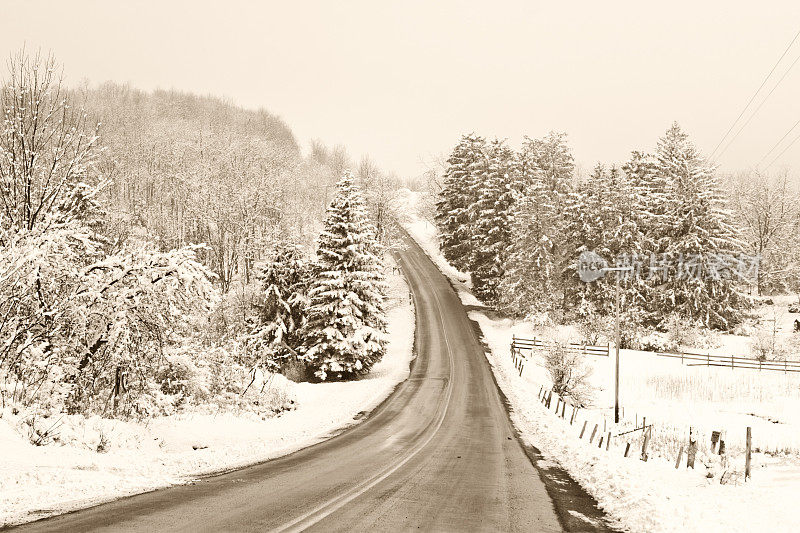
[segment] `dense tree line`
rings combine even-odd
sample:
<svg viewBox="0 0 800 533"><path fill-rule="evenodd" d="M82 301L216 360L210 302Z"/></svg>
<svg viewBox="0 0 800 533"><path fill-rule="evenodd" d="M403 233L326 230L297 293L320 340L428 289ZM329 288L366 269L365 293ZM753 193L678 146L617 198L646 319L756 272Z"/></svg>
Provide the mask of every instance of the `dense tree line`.
<svg viewBox="0 0 800 533"><path fill-rule="evenodd" d="M796 254L786 242L797 235L797 191L788 192L785 180L757 192L740 179L738 188L728 187L676 123L659 139L654 153L634 152L623 165L597 165L587 177L577 177L574 162L564 135L552 133L541 139L526 138L516 153L500 141L489 142L474 134L463 136L447 161L435 214L444 256L470 273L475 293L487 303L519 317L542 313L570 320L602 323L613 312L615 275L607 275L590 284L580 280L577 260L582 252L594 251L613 265L634 269L621 280L624 320L629 329L665 327L668 321L678 319L711 328L730 329L741 321L751 301L749 295L780 278L790 285L792 277L787 271L796 269ZM783 277L772 274L777 267L786 267ZM761 264L748 256L761 256Z"/></svg>

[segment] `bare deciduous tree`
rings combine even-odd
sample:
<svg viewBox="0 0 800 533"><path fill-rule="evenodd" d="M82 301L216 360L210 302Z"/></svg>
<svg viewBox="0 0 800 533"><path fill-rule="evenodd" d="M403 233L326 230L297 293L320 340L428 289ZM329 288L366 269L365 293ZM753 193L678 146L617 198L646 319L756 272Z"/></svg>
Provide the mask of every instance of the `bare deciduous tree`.
<svg viewBox="0 0 800 533"><path fill-rule="evenodd" d="M97 142L97 127L89 127L86 112L74 105L63 89L57 63L52 56L43 57L40 53L30 56L23 49L9 60L9 78L3 86L0 96L0 112L3 116L0 136L0 223L3 227L20 231L30 230L53 214L70 215L81 208L81 202L72 197L78 191L93 187L92 167L98 153Z"/></svg>
<svg viewBox="0 0 800 533"><path fill-rule="evenodd" d="M787 288L779 281L786 279L785 273L795 253L796 239L800 230L800 192L786 172L771 176L758 172L741 174L732 178L731 203L742 231L742 236L748 253L761 257L761 267L758 272L757 281L757 290L759 294L768 289L783 290Z"/></svg>

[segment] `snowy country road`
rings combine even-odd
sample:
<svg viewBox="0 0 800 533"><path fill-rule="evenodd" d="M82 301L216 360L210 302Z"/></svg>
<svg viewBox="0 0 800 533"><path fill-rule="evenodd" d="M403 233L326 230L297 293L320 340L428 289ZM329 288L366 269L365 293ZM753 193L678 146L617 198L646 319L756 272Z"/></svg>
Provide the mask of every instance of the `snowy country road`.
<svg viewBox="0 0 800 533"><path fill-rule="evenodd" d="M578 492L546 486L531 459L536 450L526 450L518 441L479 340L460 301L446 279L410 237L407 248L398 254L415 299L417 317L416 358L409 378L363 422L326 441L275 460L179 486L127 498L18 527L18 531L332 531L392 531L416 529L426 531L537 531L592 530L587 522L569 518L586 503Z"/></svg>

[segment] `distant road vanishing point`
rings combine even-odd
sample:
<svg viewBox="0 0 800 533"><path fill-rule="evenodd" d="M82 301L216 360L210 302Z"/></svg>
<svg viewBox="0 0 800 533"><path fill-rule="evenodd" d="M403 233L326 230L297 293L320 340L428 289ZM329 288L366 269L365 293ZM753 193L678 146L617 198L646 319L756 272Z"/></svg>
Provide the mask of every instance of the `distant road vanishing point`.
<svg viewBox="0 0 800 533"><path fill-rule="evenodd" d="M520 444L474 328L450 283L408 235L405 248L397 253L413 295L417 314L416 353L410 375L366 420L319 444L264 463L182 485L114 501L87 509L23 525L14 531L188 531L193 532L218 531L608 531L594 500L559 469L535 467L538 452Z"/></svg>

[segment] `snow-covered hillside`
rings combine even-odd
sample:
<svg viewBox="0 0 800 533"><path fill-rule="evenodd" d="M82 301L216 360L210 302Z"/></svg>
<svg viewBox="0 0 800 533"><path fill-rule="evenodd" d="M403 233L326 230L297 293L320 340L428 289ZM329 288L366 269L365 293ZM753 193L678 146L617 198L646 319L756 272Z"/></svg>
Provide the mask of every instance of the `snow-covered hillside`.
<svg viewBox="0 0 800 533"><path fill-rule="evenodd" d="M97 417L65 416L58 420L61 445L33 446L28 438L24 421L9 409L3 411L0 420L0 526L25 521L80 508L99 502L174 484L189 482L198 476L268 460L316 443L341 431L378 405L408 375L412 353L415 321L407 285L400 275L389 272L390 296L387 315L390 341L386 355L365 378L349 382L293 383L276 374L269 385L275 395L286 395L294 400L296 408L265 420L251 413L210 413L206 411L190 412L155 419L146 424ZM96 451L102 441L102 454Z"/></svg>

